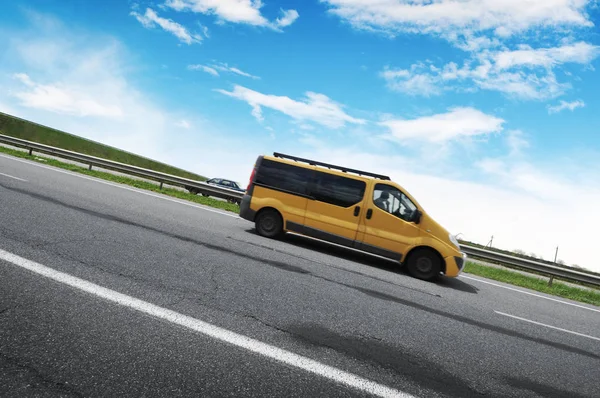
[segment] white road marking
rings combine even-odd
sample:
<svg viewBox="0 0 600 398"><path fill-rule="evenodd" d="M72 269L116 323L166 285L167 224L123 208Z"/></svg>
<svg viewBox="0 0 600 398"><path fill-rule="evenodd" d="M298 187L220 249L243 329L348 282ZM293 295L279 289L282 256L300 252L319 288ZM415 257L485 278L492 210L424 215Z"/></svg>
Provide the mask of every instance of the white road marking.
<svg viewBox="0 0 600 398"><path fill-rule="evenodd" d="M25 163L31 165L80 178L104 184L142 194L165 200L196 208L234 218L239 218L240 215L230 214L190 203L170 198L163 195L154 194L149 192L133 188L103 180L60 169L55 167L44 165L29 161L1 154L0 157Z"/></svg>
<svg viewBox="0 0 600 398"><path fill-rule="evenodd" d="M545 324L516 316L504 313L498 311L494 311L498 314L530 323L561 331L568 333L595 340L600 341L600 338L591 336L584 334L568 330Z"/></svg>
<svg viewBox="0 0 600 398"><path fill-rule="evenodd" d="M563 304L588 310L600 313L600 309L591 308L586 306L576 304L552 298L518 289L513 288L506 286L504 286L491 282L480 279L467 276L463 274L459 278L464 278L495 286L498 287L517 292L556 302Z"/></svg>
<svg viewBox="0 0 600 398"><path fill-rule="evenodd" d="M394 397L415 398L409 394L344 371L308 358L265 343L174 311L166 309L127 295L112 290L56 270L5 251L0 248L0 259L55 281L131 309L190 329L218 340L312 373L352 388L381 397Z"/></svg>
<svg viewBox="0 0 600 398"><path fill-rule="evenodd" d="M0 173L0 175L10 178L21 181L26 182L27 182L27 180L23 179L10 175L4 173Z"/></svg>

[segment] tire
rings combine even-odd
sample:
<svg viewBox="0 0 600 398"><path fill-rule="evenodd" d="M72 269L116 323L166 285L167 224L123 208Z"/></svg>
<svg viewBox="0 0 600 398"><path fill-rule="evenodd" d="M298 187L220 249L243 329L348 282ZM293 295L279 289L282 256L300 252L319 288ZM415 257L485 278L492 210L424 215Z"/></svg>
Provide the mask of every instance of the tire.
<svg viewBox="0 0 600 398"><path fill-rule="evenodd" d="M438 255L434 252L432 250L423 248L424 249L417 249L411 253L406 264L407 269L410 275L418 279L430 281L438 277L441 271L442 267L441 261Z"/></svg>
<svg viewBox="0 0 600 398"><path fill-rule="evenodd" d="M272 209L266 209L259 212L255 220L255 225L257 233L262 236L269 238L276 238L280 237L283 233L283 223L281 215L276 210Z"/></svg>

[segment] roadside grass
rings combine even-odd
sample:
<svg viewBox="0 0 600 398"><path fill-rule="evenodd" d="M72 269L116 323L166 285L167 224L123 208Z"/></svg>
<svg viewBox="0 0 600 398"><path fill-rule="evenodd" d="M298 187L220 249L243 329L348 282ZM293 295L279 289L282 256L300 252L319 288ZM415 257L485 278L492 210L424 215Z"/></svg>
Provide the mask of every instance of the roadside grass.
<svg viewBox="0 0 600 398"><path fill-rule="evenodd" d="M62 162L54 159L36 155L31 156L26 152L0 146L0 152L13 156L26 159L78 173L105 180L167 195L173 197L220 209L236 213L239 213L239 206L228 202L208 197L197 195L167 187L160 188L157 184L149 182L112 174L107 172L99 171L76 165Z"/></svg>
<svg viewBox="0 0 600 398"><path fill-rule="evenodd" d="M600 306L600 292L572 287L556 281L553 282L552 286L548 286L548 281L508 270L491 267L470 262L467 262L464 272L484 277L490 279L511 284L540 292L593 305Z"/></svg>
<svg viewBox="0 0 600 398"><path fill-rule="evenodd" d="M7 114L0 112L0 133L6 135L75 152L110 160L156 171L195 180L205 181L206 177L157 161L116 148L103 144L75 135L45 126Z"/></svg>

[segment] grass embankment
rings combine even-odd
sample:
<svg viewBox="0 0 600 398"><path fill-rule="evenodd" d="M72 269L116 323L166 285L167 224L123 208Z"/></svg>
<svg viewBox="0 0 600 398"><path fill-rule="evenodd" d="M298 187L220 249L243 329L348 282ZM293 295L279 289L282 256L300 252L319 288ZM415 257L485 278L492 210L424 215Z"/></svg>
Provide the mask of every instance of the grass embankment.
<svg viewBox="0 0 600 398"><path fill-rule="evenodd" d="M484 277L490 279L526 288L540 292L581 302L600 306L600 291L594 291L570 286L555 281L550 287L546 280L540 279L534 276L529 276L509 270L496 268L469 262L465 267L464 272Z"/></svg>
<svg viewBox="0 0 600 398"><path fill-rule="evenodd" d="M74 135L9 115L0 112L0 133L5 135L80 153L131 165L173 175L195 180L205 181L206 177L202 176L150 159L137 155Z"/></svg>
<svg viewBox="0 0 600 398"><path fill-rule="evenodd" d="M128 185L133 187L156 192L181 199L187 200L196 203L237 213L239 212L239 206L234 204L208 197L190 194L190 193L167 187L160 188L157 184L126 177L115 175L107 172L99 171L76 165L62 162L57 160L35 155L31 156L26 152L0 146L0 152L8 154L13 156L30 160L71 171L113 182Z"/></svg>

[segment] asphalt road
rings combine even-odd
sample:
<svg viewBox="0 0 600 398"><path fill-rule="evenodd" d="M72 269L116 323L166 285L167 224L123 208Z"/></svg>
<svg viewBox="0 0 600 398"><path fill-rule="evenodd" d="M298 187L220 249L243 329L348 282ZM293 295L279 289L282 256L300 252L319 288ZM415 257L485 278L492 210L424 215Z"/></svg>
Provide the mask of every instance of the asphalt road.
<svg viewBox="0 0 600 398"><path fill-rule="evenodd" d="M280 242L257 237L251 224L231 214L0 155L0 396L20 397L105 396L245 396L326 397L404 394L419 397L597 397L600 386L600 309L467 275L434 283L419 281L395 269L392 263L293 235Z"/></svg>

